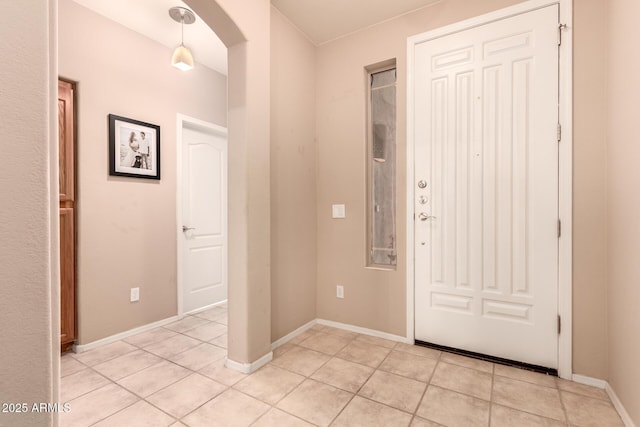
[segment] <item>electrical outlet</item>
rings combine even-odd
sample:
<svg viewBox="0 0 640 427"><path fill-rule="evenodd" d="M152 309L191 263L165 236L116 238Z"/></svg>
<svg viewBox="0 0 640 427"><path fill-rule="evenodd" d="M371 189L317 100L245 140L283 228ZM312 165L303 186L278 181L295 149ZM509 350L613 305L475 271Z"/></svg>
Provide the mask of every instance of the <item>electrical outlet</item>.
<svg viewBox="0 0 640 427"><path fill-rule="evenodd" d="M342 285L337 285L336 290L336 297L342 299L344 298L344 286Z"/></svg>
<svg viewBox="0 0 640 427"><path fill-rule="evenodd" d="M130 293L130 302L134 302L139 301L139 287L134 287L136 288L131 288Z"/></svg>

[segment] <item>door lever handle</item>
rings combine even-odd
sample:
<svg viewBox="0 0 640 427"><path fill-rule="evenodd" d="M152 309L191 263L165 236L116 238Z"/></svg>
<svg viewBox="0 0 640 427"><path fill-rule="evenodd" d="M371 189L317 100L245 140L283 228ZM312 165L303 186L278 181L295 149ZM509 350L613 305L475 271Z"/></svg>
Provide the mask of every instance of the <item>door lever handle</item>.
<svg viewBox="0 0 640 427"><path fill-rule="evenodd" d="M435 216L431 216L423 212L418 215L418 216L421 221L424 221L432 219L436 219L436 217Z"/></svg>
<svg viewBox="0 0 640 427"><path fill-rule="evenodd" d="M189 231L190 230L195 230L195 227L188 227L183 225L182 227L182 231L185 232Z"/></svg>

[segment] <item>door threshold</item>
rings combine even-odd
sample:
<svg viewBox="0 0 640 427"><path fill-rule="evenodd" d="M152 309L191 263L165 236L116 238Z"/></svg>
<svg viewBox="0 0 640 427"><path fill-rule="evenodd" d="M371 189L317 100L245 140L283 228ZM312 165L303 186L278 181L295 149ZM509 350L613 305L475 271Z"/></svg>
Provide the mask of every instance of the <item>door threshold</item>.
<svg viewBox="0 0 640 427"><path fill-rule="evenodd" d="M557 377L558 373L557 369L550 368L502 358L469 351L445 346L417 340L415 340L415 345L426 347L450 353L464 356L479 360L490 362L502 365L509 366L535 372Z"/></svg>

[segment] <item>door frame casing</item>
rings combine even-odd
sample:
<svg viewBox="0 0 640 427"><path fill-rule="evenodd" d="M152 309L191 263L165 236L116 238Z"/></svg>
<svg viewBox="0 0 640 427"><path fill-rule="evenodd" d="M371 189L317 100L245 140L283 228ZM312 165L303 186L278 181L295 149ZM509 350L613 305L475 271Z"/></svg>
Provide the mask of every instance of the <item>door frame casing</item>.
<svg viewBox="0 0 640 427"><path fill-rule="evenodd" d="M183 294L185 286L184 281L185 263L184 256L185 244L182 238L183 232L181 228L183 223L182 207L183 197L182 191L183 181L183 157L182 153L183 149L183 130L188 127L222 135L226 138L226 143L228 146L228 132L227 128L182 114L178 113L176 127L176 228L177 258L177 296L178 318L184 317L184 298ZM224 244L226 249L228 249L228 225L225 220L225 235ZM228 167L228 156L224 161ZM228 262L226 256L224 262ZM227 283L227 293L228 291L228 281Z"/></svg>
<svg viewBox="0 0 640 427"><path fill-rule="evenodd" d="M559 200L558 207L562 230L558 243L558 313L562 320L562 327L558 339L558 373L561 378L571 379L572 375L572 187L573 114L572 99L573 95L572 44L573 27L572 20L572 0L531 0L407 38L407 134L406 231L406 256L407 260L406 283L407 339L413 342L415 338L415 239L414 200L415 196L414 137L414 62L414 49L416 45L431 40L552 5L559 5L559 22L567 26L558 32L563 41L559 47L559 122L562 127L562 138L559 144Z"/></svg>

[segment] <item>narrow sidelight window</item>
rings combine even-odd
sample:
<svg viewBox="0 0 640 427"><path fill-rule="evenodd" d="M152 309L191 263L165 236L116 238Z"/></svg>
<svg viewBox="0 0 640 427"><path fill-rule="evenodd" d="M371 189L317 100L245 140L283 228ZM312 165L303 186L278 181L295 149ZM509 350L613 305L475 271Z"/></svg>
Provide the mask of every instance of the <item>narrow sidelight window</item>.
<svg viewBox="0 0 640 427"><path fill-rule="evenodd" d="M396 243L396 68L388 68L369 73L368 130L368 156L367 160L368 182L367 188L368 196L367 241L368 257L367 266L395 269L397 261Z"/></svg>

